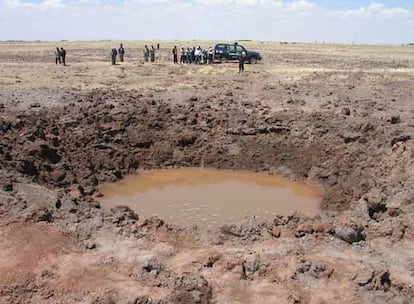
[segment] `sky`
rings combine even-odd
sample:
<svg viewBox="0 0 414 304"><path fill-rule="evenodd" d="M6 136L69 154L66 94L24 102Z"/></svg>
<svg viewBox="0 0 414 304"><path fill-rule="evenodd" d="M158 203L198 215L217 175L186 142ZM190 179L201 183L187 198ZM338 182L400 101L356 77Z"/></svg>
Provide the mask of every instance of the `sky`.
<svg viewBox="0 0 414 304"><path fill-rule="evenodd" d="M0 40L99 40L103 39L122 40L158 40L187 39L240 40L245 39L282 41L364 43L372 44L383 43L397 44L414 42L414 0L349 1L341 0L336 1L322 0L0 0Z"/></svg>

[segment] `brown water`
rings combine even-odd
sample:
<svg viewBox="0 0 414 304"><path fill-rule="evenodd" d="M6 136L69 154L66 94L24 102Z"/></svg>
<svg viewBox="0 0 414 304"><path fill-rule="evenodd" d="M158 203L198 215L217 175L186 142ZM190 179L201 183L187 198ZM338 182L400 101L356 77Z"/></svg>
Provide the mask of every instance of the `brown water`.
<svg viewBox="0 0 414 304"><path fill-rule="evenodd" d="M141 216L146 217L157 215L167 222L183 226L196 225L211 228L225 224L241 222L246 216L254 215L261 219L270 219L277 214L286 214L295 210L308 214L315 214L319 212L319 196L316 190L304 184L293 182L283 178L262 173L255 173L239 171L191 168L184 168L180 169L143 171L138 175L129 176L119 182L102 185L100 190L104 195L100 200L103 207L109 208L121 205L128 206Z"/></svg>

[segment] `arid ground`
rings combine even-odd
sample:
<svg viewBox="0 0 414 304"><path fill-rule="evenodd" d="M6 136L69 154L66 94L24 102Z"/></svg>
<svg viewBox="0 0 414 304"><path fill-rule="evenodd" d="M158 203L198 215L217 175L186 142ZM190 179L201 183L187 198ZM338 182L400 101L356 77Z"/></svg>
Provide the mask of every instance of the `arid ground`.
<svg viewBox="0 0 414 304"><path fill-rule="evenodd" d="M140 59L144 42L124 42L127 54L125 63L110 66L109 49L120 42L97 42L0 42L0 303L182 304L199 303L300 303L304 304L357 303L414 303L414 48L403 46L376 46L242 42L247 48L261 50L264 60L256 65L246 65L246 74L238 75L236 62L203 66L171 64L171 46L213 46L215 42L162 42L155 64L143 64ZM322 196L322 214L312 217L294 212L263 222L252 217L211 230L198 227L178 227L161 218L146 218L121 205L108 211L99 204L99 185L120 179L141 169L203 167L222 169L239 169L280 175L318 187ZM55 65L53 53L56 46L66 47L68 67Z"/></svg>

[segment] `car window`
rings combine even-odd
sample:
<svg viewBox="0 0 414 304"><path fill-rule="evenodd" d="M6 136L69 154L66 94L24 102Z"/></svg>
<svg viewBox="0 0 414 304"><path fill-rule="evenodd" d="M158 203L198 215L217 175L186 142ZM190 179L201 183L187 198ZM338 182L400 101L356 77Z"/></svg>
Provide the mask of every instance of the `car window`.
<svg viewBox="0 0 414 304"><path fill-rule="evenodd" d="M237 53L239 53L239 54L243 52L244 51L243 47L239 46L237 46L236 49L237 49Z"/></svg>
<svg viewBox="0 0 414 304"><path fill-rule="evenodd" d="M217 45L216 47L216 51L223 51L225 49L225 45Z"/></svg>
<svg viewBox="0 0 414 304"><path fill-rule="evenodd" d="M227 49L228 51L228 53L235 53L236 51L236 46L234 45L228 45Z"/></svg>

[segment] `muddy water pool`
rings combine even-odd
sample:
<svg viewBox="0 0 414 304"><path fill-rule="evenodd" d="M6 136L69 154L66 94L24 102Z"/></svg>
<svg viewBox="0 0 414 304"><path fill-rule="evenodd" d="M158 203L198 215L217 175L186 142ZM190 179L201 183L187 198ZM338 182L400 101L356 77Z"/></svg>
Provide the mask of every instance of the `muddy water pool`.
<svg viewBox="0 0 414 304"><path fill-rule="evenodd" d="M241 222L245 217L253 215L261 219L271 219L277 214L286 214L295 210L311 215L316 214L320 211L320 198L316 189L302 183L293 182L281 177L269 175L265 173L255 173L244 171L239 171L193 168L183 168L179 169L143 171L136 175L129 176L119 182L101 185L100 190L104 196L99 199L104 208L110 208L121 205L129 207L142 217L158 216L169 223L185 226L197 225L209 228L219 227L224 224Z"/></svg>

